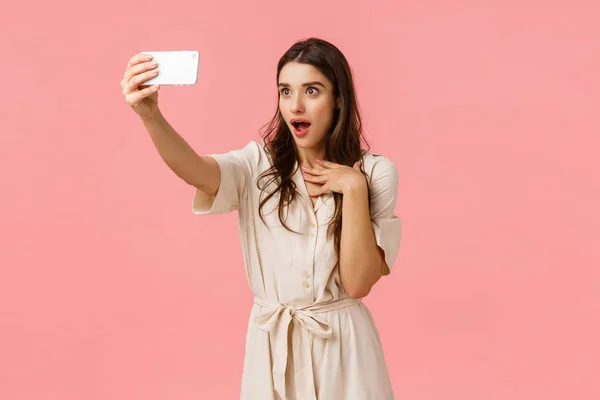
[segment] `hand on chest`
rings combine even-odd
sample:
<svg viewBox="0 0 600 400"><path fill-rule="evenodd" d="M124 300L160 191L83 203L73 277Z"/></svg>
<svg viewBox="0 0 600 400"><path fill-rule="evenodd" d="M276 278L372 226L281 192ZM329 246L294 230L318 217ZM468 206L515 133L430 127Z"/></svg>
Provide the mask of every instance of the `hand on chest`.
<svg viewBox="0 0 600 400"><path fill-rule="evenodd" d="M351 167L321 160L317 160L318 165L314 167L302 166L301 171L302 178L306 186L307 191L314 205L319 196L331 192L343 193L345 189L350 189L355 187L364 186L366 182L360 168L360 161L358 161Z"/></svg>

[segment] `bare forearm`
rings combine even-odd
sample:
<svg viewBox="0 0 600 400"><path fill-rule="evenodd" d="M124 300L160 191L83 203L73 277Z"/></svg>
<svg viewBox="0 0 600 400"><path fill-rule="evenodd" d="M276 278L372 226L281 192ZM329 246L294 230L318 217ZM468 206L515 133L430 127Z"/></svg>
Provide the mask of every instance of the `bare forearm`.
<svg viewBox="0 0 600 400"><path fill-rule="evenodd" d="M381 276L381 256L377 246L371 223L368 202L368 193L366 187L360 186L344 193L342 212L343 221L342 225L340 255L340 273L342 284L348 294L352 297L363 297L367 295L372 287Z"/></svg>
<svg viewBox="0 0 600 400"><path fill-rule="evenodd" d="M207 192L216 192L219 183L218 166L213 162L207 161L206 157L199 156L189 144L175 130L168 122L160 112L151 118L141 119L150 136L159 154L164 161L173 172L183 180L189 184L197 187L206 189Z"/></svg>

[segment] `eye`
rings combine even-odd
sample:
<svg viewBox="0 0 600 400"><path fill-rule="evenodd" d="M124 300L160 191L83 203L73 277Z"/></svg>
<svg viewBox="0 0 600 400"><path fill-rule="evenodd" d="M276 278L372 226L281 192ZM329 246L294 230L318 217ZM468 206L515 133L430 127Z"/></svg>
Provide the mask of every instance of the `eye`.
<svg viewBox="0 0 600 400"><path fill-rule="evenodd" d="M312 90L315 92L311 94L315 94L319 93L319 90L317 88L313 87L309 87L307 90L307 92L311 90ZM286 91L289 91L289 88L284 88L280 90L280 93L283 95L287 95Z"/></svg>

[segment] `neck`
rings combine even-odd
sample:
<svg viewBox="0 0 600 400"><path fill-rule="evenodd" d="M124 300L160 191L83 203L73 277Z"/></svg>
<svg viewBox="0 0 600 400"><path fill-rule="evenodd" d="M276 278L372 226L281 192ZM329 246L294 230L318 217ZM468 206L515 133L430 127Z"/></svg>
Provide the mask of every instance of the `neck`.
<svg viewBox="0 0 600 400"><path fill-rule="evenodd" d="M323 147L321 148L298 148L298 152L299 164L301 166L315 167L317 165L316 159L324 160L325 154L325 148Z"/></svg>

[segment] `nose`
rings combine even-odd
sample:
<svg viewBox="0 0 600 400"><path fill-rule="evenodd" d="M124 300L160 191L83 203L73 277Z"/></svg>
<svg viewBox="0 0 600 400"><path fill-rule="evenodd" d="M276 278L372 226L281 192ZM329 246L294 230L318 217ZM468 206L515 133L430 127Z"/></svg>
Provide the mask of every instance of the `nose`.
<svg viewBox="0 0 600 400"><path fill-rule="evenodd" d="M294 95L291 101L291 109L292 113L301 113L303 110L303 103L302 98L300 94Z"/></svg>

